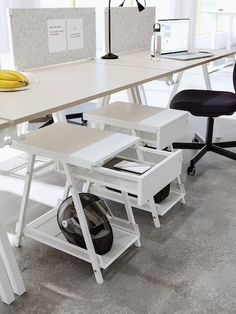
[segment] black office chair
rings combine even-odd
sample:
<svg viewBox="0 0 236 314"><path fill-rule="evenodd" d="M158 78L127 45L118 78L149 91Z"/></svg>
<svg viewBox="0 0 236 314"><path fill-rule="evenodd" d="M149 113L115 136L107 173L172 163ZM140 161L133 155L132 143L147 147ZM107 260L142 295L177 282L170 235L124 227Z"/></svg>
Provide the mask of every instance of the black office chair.
<svg viewBox="0 0 236 314"><path fill-rule="evenodd" d="M196 135L195 136L192 143L173 143L174 148L187 149L195 149L200 150L193 158L190 162L190 165L187 170L189 175L195 175L195 164L209 151L222 155L231 159L236 160L236 154L223 148L236 147L236 141L222 142L212 143L214 122L214 118L224 115L232 115L236 110L236 94L231 92L204 90L184 90L175 95L172 100L170 106L173 109L188 111L195 116L208 117L206 135L205 142L200 136ZM236 92L236 63L233 72L233 78L234 88Z"/></svg>

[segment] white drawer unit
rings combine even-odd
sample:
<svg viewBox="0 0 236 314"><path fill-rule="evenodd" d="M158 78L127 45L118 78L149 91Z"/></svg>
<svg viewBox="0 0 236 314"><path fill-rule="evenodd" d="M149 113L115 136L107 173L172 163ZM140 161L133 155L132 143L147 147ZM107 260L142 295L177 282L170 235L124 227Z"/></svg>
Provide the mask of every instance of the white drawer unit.
<svg viewBox="0 0 236 314"><path fill-rule="evenodd" d="M156 216L163 215L169 211L176 203L180 201L184 203L185 190L180 178L181 170L181 162L176 164L176 157L181 152L174 152L171 144L186 134L189 113L171 109L166 109L123 102L116 102L90 111L85 114L85 118L95 123L103 129L115 130L121 133L132 134L140 137L143 146L156 148L157 154L145 152L145 148L143 147L145 161L151 161L150 158L157 162L156 168L159 167L159 176L151 176L146 179L142 180L142 184L140 184L143 188L142 194L143 200L147 201L145 190L149 192L156 194L152 187L162 186L164 188L174 180L173 184L171 184L170 194L165 201L157 204L153 204L153 200L149 197L148 204L141 206L139 197L135 198L130 197L130 201L132 206L141 208L152 212L156 228L160 225L159 220ZM168 162L165 163L165 159L158 163L153 156L162 156L166 153L166 161L169 155ZM118 194L113 192L110 197L116 201L121 200ZM160 151L168 147L172 152ZM154 210L149 209L156 207L156 215ZM108 192L104 190L105 196ZM172 179L170 174L173 174Z"/></svg>
<svg viewBox="0 0 236 314"><path fill-rule="evenodd" d="M86 261L92 264L95 277L98 283L103 283L101 269L105 269L132 245L140 246L140 235L138 226L135 222L131 205L129 194L136 195L136 201L138 206L148 206L150 201L152 216L156 210L151 201L155 193L159 191L168 183L178 176L181 171L181 151L173 153L149 149L138 145L139 139L138 137L62 123L57 123L25 135L20 141L13 141L13 147L26 152L30 154L24 190L18 223L16 229L16 246L20 246L23 234L24 235ZM73 200L87 249L68 243L57 224L57 214L58 208L54 208L25 226L25 221L34 166L36 156L51 158L61 164L67 180L64 197L66 198L70 190ZM118 194L125 206L127 217L127 221L113 216L109 217L112 228L114 239L111 250L103 255L96 254L88 227L82 204L78 196L77 179L91 183L88 187L101 189L105 187L119 189ZM141 174L119 171L112 166L114 159L139 162L141 166L148 166L149 170Z"/></svg>
<svg viewBox="0 0 236 314"><path fill-rule="evenodd" d="M107 186L119 190L123 190L129 194L133 194L137 196L137 205L142 206L151 200L153 196L174 180L180 175L182 166L182 152L179 150L173 153L171 152L155 150L139 146L141 147L133 147L121 152L114 158L114 162L117 162L121 160L125 160L137 162L140 162L137 152L143 154L143 162L141 163L151 165L151 168L142 174L138 174L125 171L120 171L109 165L112 164L112 160L111 160L100 167L95 167L91 170L79 168L74 168L74 174L86 181L90 181L96 183L101 186Z"/></svg>
<svg viewBox="0 0 236 314"><path fill-rule="evenodd" d="M130 131L135 131L138 136L146 143L152 145L158 149L163 149L168 146L174 141L178 140L186 134L187 125L189 113L172 109L168 109L123 102L115 102L90 111L84 114L85 119L99 124L103 127L110 126Z"/></svg>
<svg viewBox="0 0 236 314"><path fill-rule="evenodd" d="M101 167L96 167L91 170L78 168L74 170L74 174L85 181L93 182L95 184L90 184L87 191L108 199L121 203L125 203L122 195L119 191L125 191L128 195L131 206L137 208L150 212L152 215L155 227L160 228L159 214L161 217L170 210L177 202L182 201L185 194L184 186L179 182L179 178L182 168L182 153L180 150L173 152L161 151L140 146L136 146L123 151L114 158ZM151 169L142 174L131 173L124 171L120 171L110 166L116 162L123 160L136 162L140 162L140 154L142 157L142 163L152 165ZM169 197L159 203L155 203L154 196L171 183Z"/></svg>

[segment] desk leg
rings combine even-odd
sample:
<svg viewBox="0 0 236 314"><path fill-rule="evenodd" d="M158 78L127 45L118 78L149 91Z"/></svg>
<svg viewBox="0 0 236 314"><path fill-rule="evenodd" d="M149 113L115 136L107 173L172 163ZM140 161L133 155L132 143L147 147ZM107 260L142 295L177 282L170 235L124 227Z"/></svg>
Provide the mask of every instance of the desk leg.
<svg viewBox="0 0 236 314"><path fill-rule="evenodd" d="M148 103L145 91L144 85L142 85L138 86L138 87L140 95L141 101L142 104L147 106L148 104Z"/></svg>
<svg viewBox="0 0 236 314"><path fill-rule="evenodd" d="M205 83L207 91L208 90L212 90L212 88L209 74L207 66L207 64L203 64L202 67L204 78Z"/></svg>
<svg viewBox="0 0 236 314"><path fill-rule="evenodd" d="M0 250L3 262L5 266L8 276L10 282L12 287L12 289L17 295L21 295L26 292L25 288L17 263L10 244L8 238L7 234L5 231L5 227L4 229L0 222Z"/></svg>
<svg viewBox="0 0 236 314"><path fill-rule="evenodd" d="M99 100L97 105L97 109L98 108L104 107L104 106L109 104L110 103L111 95L108 95L100 99Z"/></svg>
<svg viewBox="0 0 236 314"><path fill-rule="evenodd" d="M19 134L19 135L26 134L28 132L29 126L29 122L25 122L23 123L22 123L18 125L17 126L17 130Z"/></svg>
<svg viewBox="0 0 236 314"><path fill-rule="evenodd" d="M177 74L177 78L171 93L168 105L167 107L168 107L169 109L170 105L172 99L177 93L182 79L184 72L180 72Z"/></svg>
<svg viewBox="0 0 236 314"><path fill-rule="evenodd" d="M67 123L67 120L65 116L64 111L59 111L57 112L52 114L53 119L54 123L62 122Z"/></svg>
<svg viewBox="0 0 236 314"><path fill-rule="evenodd" d="M133 103L142 104L142 101L140 93L139 86L134 86L136 87L132 87L128 90L127 91L129 102Z"/></svg>
<svg viewBox="0 0 236 314"><path fill-rule="evenodd" d="M34 167L35 161L35 155L30 155L28 161L27 172L25 180L24 189L21 203L20 212L18 221L16 225L16 235L15 246L20 248L22 239L25 222L26 214L30 192Z"/></svg>
<svg viewBox="0 0 236 314"><path fill-rule="evenodd" d="M0 295L3 302L7 304L11 304L15 299L11 286L11 285L8 278L4 264L2 259L0 255Z"/></svg>

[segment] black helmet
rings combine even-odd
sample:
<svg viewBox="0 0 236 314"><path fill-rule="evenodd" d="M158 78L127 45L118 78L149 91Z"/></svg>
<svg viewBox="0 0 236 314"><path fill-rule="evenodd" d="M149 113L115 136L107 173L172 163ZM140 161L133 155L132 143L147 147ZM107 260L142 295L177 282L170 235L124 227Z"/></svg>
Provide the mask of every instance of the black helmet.
<svg viewBox="0 0 236 314"><path fill-rule="evenodd" d="M111 248L113 241L113 234L111 226L108 219L107 215L110 214L110 210L104 201L95 195L88 193L78 193L84 210L92 240L96 253L101 255L107 253ZM63 201L59 207L57 217L58 224L64 235L69 242L86 249L86 246L79 221L77 215L75 207L71 196Z"/></svg>

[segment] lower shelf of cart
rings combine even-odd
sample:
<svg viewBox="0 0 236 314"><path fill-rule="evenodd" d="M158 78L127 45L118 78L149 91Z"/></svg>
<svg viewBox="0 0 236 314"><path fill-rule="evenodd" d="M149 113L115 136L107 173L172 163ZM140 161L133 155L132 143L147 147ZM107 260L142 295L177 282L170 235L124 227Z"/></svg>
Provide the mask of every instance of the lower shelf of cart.
<svg viewBox="0 0 236 314"><path fill-rule="evenodd" d="M90 258L87 250L79 247L75 245L69 243L64 236L58 226L57 221L57 209L53 209L41 216L27 225L24 230L24 235L35 240L55 248L64 252L71 255L84 260L91 263ZM134 224L131 224L127 221L117 218L112 217L110 222L113 230L113 238L114 236L113 244L111 250L107 253L103 255L97 255L98 260L100 268L106 269L110 265L122 254L132 245L138 240L140 236L138 226Z"/></svg>
<svg viewBox="0 0 236 314"><path fill-rule="evenodd" d="M165 200L160 203L156 204L159 215L162 216L166 214L173 206L181 200L182 200L185 195L184 188L182 192L181 187L177 187L176 184L171 184L170 194L169 195ZM92 185L90 192L100 196L120 203L124 203L124 200L122 195L118 192L112 191L108 189L105 187L100 187L96 185ZM144 205L140 206L137 203L137 198L130 196L129 198L131 206L137 208L150 212L151 212L151 210L147 202Z"/></svg>

